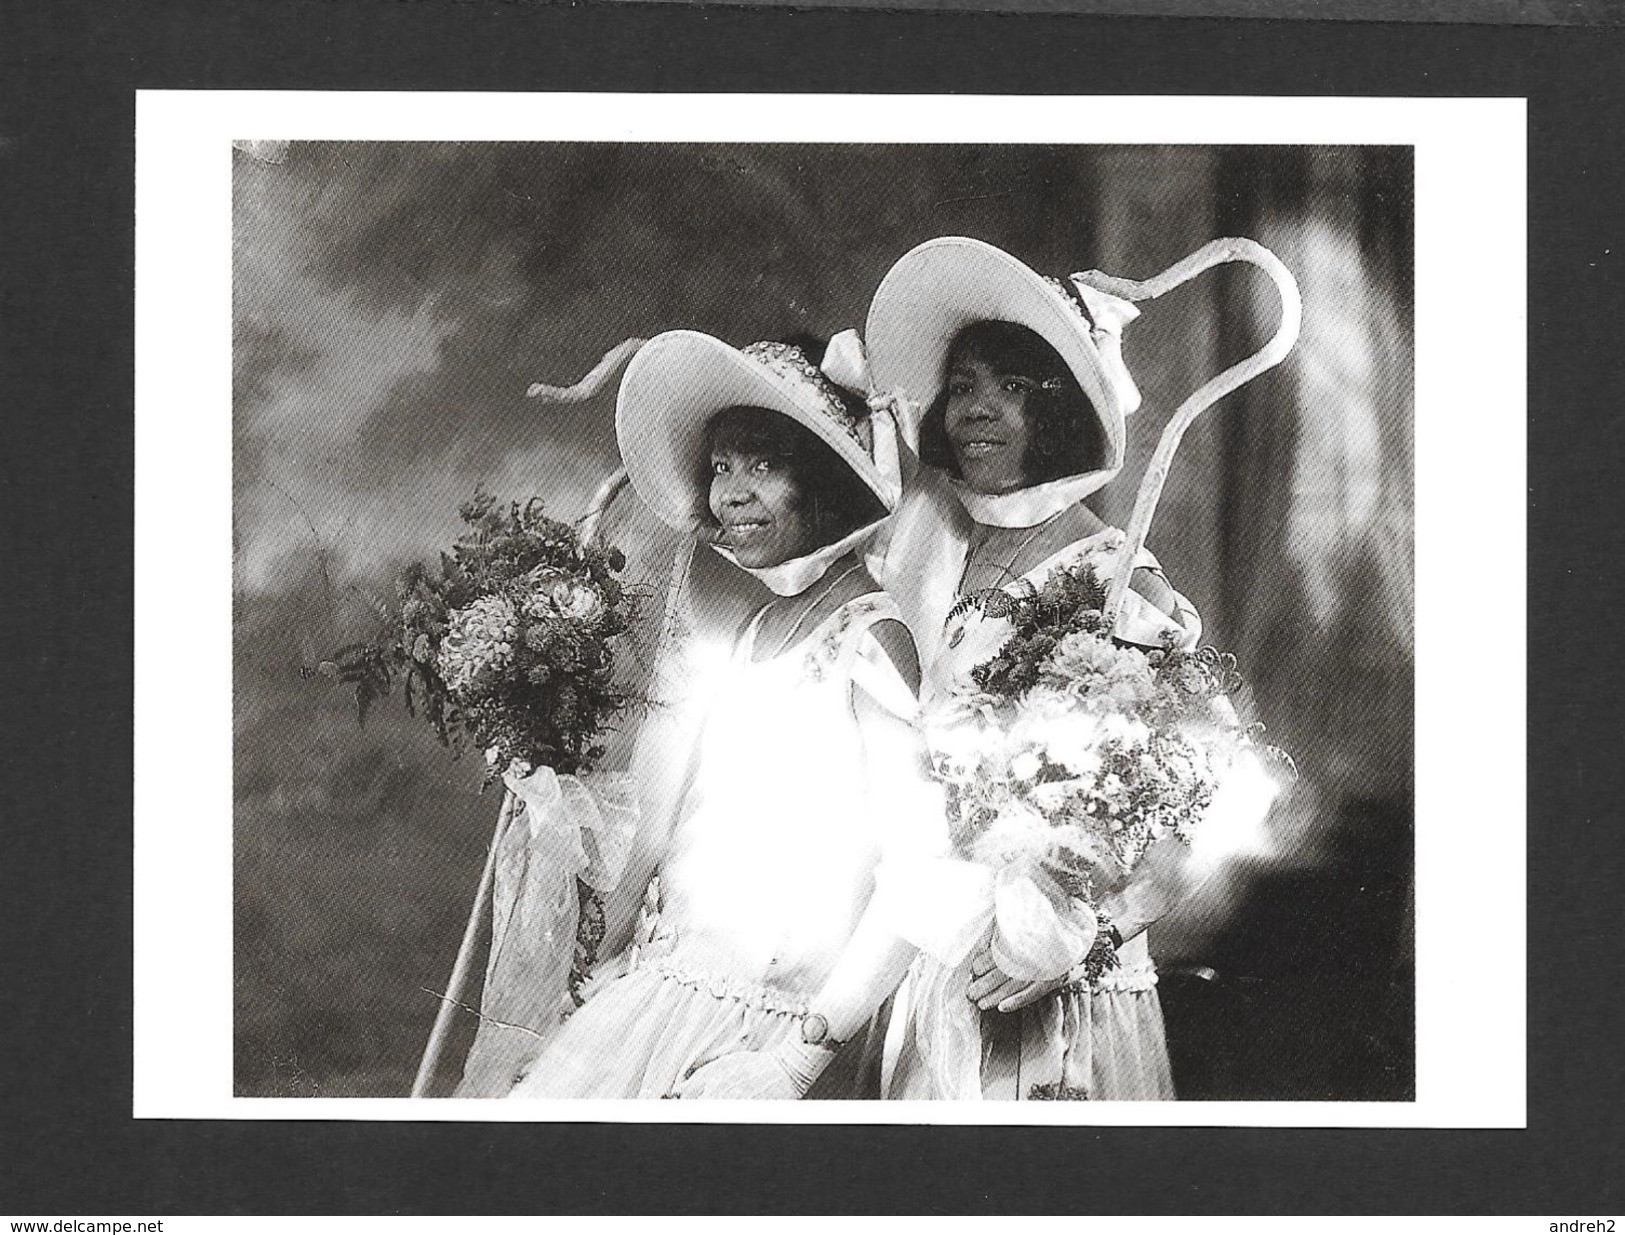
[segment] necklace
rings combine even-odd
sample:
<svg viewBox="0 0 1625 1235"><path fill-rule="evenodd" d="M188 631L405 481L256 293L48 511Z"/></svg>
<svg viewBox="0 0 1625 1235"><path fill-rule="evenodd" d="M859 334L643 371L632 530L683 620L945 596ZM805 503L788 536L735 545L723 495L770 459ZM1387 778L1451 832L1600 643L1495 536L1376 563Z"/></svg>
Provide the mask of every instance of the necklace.
<svg viewBox="0 0 1625 1235"><path fill-rule="evenodd" d="M1044 520L1032 526L1011 552L1002 570L1003 575L1012 578L1016 577L1015 565L1024 549L1034 540L1050 521ZM958 591L961 595L965 595L965 583L972 569L972 559L975 551L973 547L967 554L966 563L961 575Z"/></svg>
<svg viewBox="0 0 1625 1235"><path fill-rule="evenodd" d="M861 563L855 562L839 575L835 577L801 613L796 619L769 659L775 659L784 653L807 619L832 592L839 583L860 568ZM769 608L778 601L770 602Z"/></svg>

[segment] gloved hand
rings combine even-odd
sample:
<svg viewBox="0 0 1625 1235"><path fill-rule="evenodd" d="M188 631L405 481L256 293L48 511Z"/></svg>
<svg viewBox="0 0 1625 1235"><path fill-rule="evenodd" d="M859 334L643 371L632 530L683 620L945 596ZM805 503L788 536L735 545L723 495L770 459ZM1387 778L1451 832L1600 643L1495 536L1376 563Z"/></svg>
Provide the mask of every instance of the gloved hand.
<svg viewBox="0 0 1625 1235"><path fill-rule="evenodd" d="M993 958L990 946L985 946L972 960L972 981L967 985L966 996L979 1008L985 1010L996 1008L1001 1013L1012 1012L1029 1005L1058 989L1069 979L1067 974L1047 979L1029 980L1010 977L999 968Z"/></svg>
<svg viewBox="0 0 1625 1235"><path fill-rule="evenodd" d="M769 1051L741 1051L724 1055L696 1067L670 1097L685 1099L801 1099L834 1056L833 1051L803 1043L793 1032L783 1043Z"/></svg>
<svg viewBox="0 0 1625 1235"><path fill-rule="evenodd" d="M1061 977L1089 953L1097 930L1096 914L1082 902L1068 895L1049 872L1041 869L1025 869L1012 865L998 871L994 885L994 926L990 947L992 961L1005 975L1032 983Z"/></svg>

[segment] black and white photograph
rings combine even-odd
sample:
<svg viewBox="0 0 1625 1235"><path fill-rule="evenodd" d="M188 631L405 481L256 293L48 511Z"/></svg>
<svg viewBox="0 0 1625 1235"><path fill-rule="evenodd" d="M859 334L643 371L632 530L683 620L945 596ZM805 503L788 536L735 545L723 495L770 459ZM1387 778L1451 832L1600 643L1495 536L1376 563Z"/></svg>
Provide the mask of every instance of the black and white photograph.
<svg viewBox="0 0 1625 1235"><path fill-rule="evenodd" d="M851 1220L1180 1230L1363 1227L1411 1213L1438 1227L1574 1235L1618 1226L1621 920L1612 581L1624 549L1624 252L1625 18L1602 0L637 0L57 0L0 7L0 433L7 461L4 827L7 1060L0 1229L174 1235L293 1220L311 1229L525 1229L624 1213L684 1229Z"/></svg>
<svg viewBox="0 0 1625 1235"><path fill-rule="evenodd" d="M397 1109L463 1118L722 1118L812 1119L1166 1122L1200 1102L1214 1123L1306 1106L1401 1124L1418 1092L1417 672L1416 147L1404 142L401 140L237 136L230 141L230 1098L323 1112L351 1099L418 1099Z"/></svg>
<svg viewBox="0 0 1625 1235"><path fill-rule="evenodd" d="M260 1096L456 1096L1405 1100L1413 1095L1411 918L1412 480L1409 150L242 143L234 167L235 1091ZM485 844L495 844L470 966L444 991ZM1134 573L1112 592L1135 515ZM1236 388L1185 402L1222 369ZM1162 436L1183 403L1185 437Z"/></svg>

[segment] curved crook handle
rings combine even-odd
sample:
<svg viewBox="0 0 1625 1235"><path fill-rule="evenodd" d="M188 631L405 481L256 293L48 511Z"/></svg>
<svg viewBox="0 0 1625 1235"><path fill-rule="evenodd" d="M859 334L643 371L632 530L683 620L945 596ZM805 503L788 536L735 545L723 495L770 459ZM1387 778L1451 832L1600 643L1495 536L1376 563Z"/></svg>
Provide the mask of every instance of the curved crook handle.
<svg viewBox="0 0 1625 1235"><path fill-rule="evenodd" d="M599 486L580 521L580 540L583 545L592 543L599 535L599 526L608 509L628 483L628 474L624 466L619 466L612 471Z"/></svg>
<svg viewBox="0 0 1625 1235"><path fill-rule="evenodd" d="M1271 251L1249 238L1223 238L1212 241L1153 278L1142 281L1115 278L1093 270L1072 276L1076 280L1096 289L1132 301L1155 299L1215 265L1238 261L1258 266L1273 280L1282 301L1281 321L1273 337L1258 351L1209 380L1184 401L1164 429L1138 489L1124 547L1108 590L1105 613L1106 628L1112 631L1128 589L1136 558L1144 545L1174 455L1189 425L1215 402L1282 361L1296 344L1301 324L1301 298L1295 277Z"/></svg>
<svg viewBox="0 0 1625 1235"><path fill-rule="evenodd" d="M608 351L588 374L571 386L554 386L538 382L530 384L526 391L526 397L540 399L547 403L568 404L582 402L596 395L615 371L628 361L647 340L634 337L625 340Z"/></svg>
<svg viewBox="0 0 1625 1235"><path fill-rule="evenodd" d="M647 340L631 337L610 349L590 372L571 386L561 386L533 383L526 389L526 397L537 399L549 404L570 404L583 402L593 397L606 385L613 374L631 359ZM599 526L605 513L627 483L627 473L623 465L611 472L599 486L579 522L581 544L591 543L599 535Z"/></svg>

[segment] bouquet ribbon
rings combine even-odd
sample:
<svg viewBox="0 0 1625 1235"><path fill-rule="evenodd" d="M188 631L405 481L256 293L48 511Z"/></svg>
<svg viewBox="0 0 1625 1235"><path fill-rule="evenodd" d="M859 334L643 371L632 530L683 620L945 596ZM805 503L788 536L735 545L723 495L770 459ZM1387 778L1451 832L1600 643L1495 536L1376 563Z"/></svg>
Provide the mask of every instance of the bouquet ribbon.
<svg viewBox="0 0 1625 1235"><path fill-rule="evenodd" d="M1095 921L1056 909L1061 893L1046 873L1013 865L1000 868L952 857L938 857L903 864L887 863L877 873L877 896L882 897L891 927L941 965L957 966L968 960L977 945L990 939L994 961L1008 976L1030 982L1062 978L1085 955L1094 941Z"/></svg>
<svg viewBox="0 0 1625 1235"><path fill-rule="evenodd" d="M989 942L995 963L1010 977L1032 982L1063 978L1091 947L1096 929L1093 919L1056 910L1059 890L1045 873L1013 865L999 868L955 858L933 858L901 866L885 865L877 872L877 893L894 931L922 949L896 999L883 1062L883 1084L888 1086L912 1025L914 1041L939 1099L981 1100L981 1011L967 998L973 956L981 943Z"/></svg>
<svg viewBox="0 0 1625 1235"><path fill-rule="evenodd" d="M510 770L503 778L505 786L524 805L530 851L552 870L581 879L599 891L613 890L624 871L637 821L629 777L604 774L593 778L594 789L574 775L558 776L552 769L544 767L523 777Z"/></svg>
<svg viewBox="0 0 1625 1235"><path fill-rule="evenodd" d="M569 1005L569 978L575 955L579 901L577 879L602 893L614 889L625 870L638 817L631 778L623 774L592 776L589 782L544 768L523 777L510 770L502 779L522 808L502 834L495 863L490 955L480 1010L482 1019L457 1097L502 1097L512 1084L515 1062L534 1055Z"/></svg>

